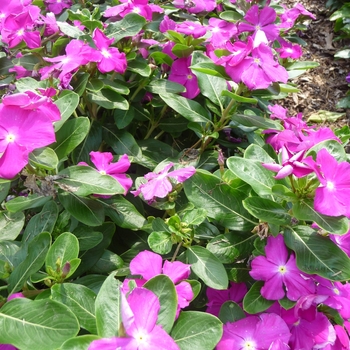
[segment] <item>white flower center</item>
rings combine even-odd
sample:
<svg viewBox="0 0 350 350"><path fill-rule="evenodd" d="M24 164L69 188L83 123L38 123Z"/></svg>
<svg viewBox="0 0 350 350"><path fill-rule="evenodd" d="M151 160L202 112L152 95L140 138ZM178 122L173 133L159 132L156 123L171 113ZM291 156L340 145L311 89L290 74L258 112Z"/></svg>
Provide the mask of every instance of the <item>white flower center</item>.
<svg viewBox="0 0 350 350"><path fill-rule="evenodd" d="M21 29L17 31L17 35L19 36L23 36L24 32L24 29Z"/></svg>
<svg viewBox="0 0 350 350"><path fill-rule="evenodd" d="M111 55L106 49L102 49L101 51L102 55L106 58L110 58L111 56Z"/></svg>
<svg viewBox="0 0 350 350"><path fill-rule="evenodd" d="M100 172L99 170L100 174L105 175L107 174L105 170L100 170Z"/></svg>
<svg viewBox="0 0 350 350"><path fill-rule="evenodd" d="M339 295L340 293L340 291L336 288L334 288L333 291L336 295Z"/></svg>
<svg viewBox="0 0 350 350"><path fill-rule="evenodd" d="M148 334L143 330L141 329L142 330L138 330L138 332L134 335L134 339L136 340L138 345L141 346L147 346L149 338Z"/></svg>
<svg viewBox="0 0 350 350"><path fill-rule="evenodd" d="M6 141L9 143L10 143L14 142L16 138L15 135L14 135L10 133L10 135L9 133L6 137Z"/></svg>
<svg viewBox="0 0 350 350"><path fill-rule="evenodd" d="M333 182L331 181L327 181L326 188L332 191L333 190L335 189L335 186Z"/></svg>
<svg viewBox="0 0 350 350"><path fill-rule="evenodd" d="M248 340L249 341L245 341L243 345L242 350L254 350L256 349L256 345L254 341Z"/></svg>
<svg viewBox="0 0 350 350"><path fill-rule="evenodd" d="M287 270L286 266L282 265L278 267L278 272L283 275L287 272Z"/></svg>
<svg viewBox="0 0 350 350"><path fill-rule="evenodd" d="M138 7L134 7L133 10L133 12L137 14L141 13L141 9Z"/></svg>

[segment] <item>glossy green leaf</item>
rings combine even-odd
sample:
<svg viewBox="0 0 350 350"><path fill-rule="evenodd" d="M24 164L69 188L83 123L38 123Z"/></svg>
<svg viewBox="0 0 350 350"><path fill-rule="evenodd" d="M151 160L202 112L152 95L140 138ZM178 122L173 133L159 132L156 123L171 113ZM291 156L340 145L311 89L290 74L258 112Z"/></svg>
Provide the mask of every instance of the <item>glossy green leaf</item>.
<svg viewBox="0 0 350 350"><path fill-rule="evenodd" d="M235 322L241 319L245 318L245 314L241 307L236 303L233 301L226 301L226 302L222 304L219 314L219 318L224 325L228 322Z"/></svg>
<svg viewBox="0 0 350 350"><path fill-rule="evenodd" d="M79 103L79 95L75 92L68 90L64 90L60 95L60 96L55 102L61 113L61 118L59 121L55 122L54 127L56 132L60 129L65 122L73 113L76 109Z"/></svg>
<svg viewBox="0 0 350 350"><path fill-rule="evenodd" d="M50 248L47 255L45 261L46 269L47 273L50 266L54 271L58 266L61 270L65 264L78 257L79 251L79 245L78 240L76 236L69 232L61 233ZM67 277L72 274L70 272Z"/></svg>
<svg viewBox="0 0 350 350"><path fill-rule="evenodd" d="M75 218L79 221L86 225L91 226L98 226L102 224L105 216L104 211L103 205L94 199L90 199L77 196L73 193L69 192L61 193L58 196L59 199L64 208Z"/></svg>
<svg viewBox="0 0 350 350"><path fill-rule="evenodd" d="M208 217L216 220L221 225L230 229L240 231L245 231L253 229L256 225L258 221L249 214L243 207L242 202L245 197L243 193L222 182L219 178L207 172L197 170L196 174L195 174L184 183L184 189L187 197L195 206L206 210Z"/></svg>
<svg viewBox="0 0 350 350"><path fill-rule="evenodd" d="M155 293L159 300L160 304L160 310L158 314L157 324L162 326L162 327L168 334L174 325L178 302L177 293L174 284L167 275L159 275L154 277L146 282L143 287L150 290Z"/></svg>
<svg viewBox="0 0 350 350"><path fill-rule="evenodd" d="M28 246L28 253L25 259L14 269L9 278L8 283L8 288L9 294L14 293L22 289L24 283L28 280L30 276L36 272L43 266L49 247L51 240L50 234L46 232L42 232L31 241Z"/></svg>
<svg viewBox="0 0 350 350"><path fill-rule="evenodd" d="M192 122L203 123L211 122L208 116L208 113L198 102L190 100L184 97L173 94L166 93L168 94L163 93L159 95L164 102L178 113L184 117L188 120Z"/></svg>
<svg viewBox="0 0 350 350"><path fill-rule="evenodd" d="M60 350L87 350L91 342L94 340L100 339L101 338L95 335L87 334L89 335L84 335L69 339L60 347Z"/></svg>
<svg viewBox="0 0 350 350"><path fill-rule="evenodd" d="M284 207L281 205L271 200L255 196L253 197L248 197L243 201L243 205L248 212L260 220L266 222L270 224L281 225L288 225L291 223L292 217L288 212L289 209Z"/></svg>
<svg viewBox="0 0 350 350"><path fill-rule="evenodd" d="M105 209L106 215L110 217L119 227L130 229L139 229L145 225L146 221L143 215L141 215L134 205L122 196L115 196L105 201L106 204Z"/></svg>
<svg viewBox="0 0 350 350"><path fill-rule="evenodd" d="M17 239L16 238L20 233L24 225L25 221L25 217L23 213L24 212L21 212L13 213L5 211L1 211L3 212L0 212L0 241L13 240Z"/></svg>
<svg viewBox="0 0 350 350"><path fill-rule="evenodd" d="M110 22L106 29L105 34L110 38L114 38L114 42L117 42L121 39L125 37L131 37L139 33L141 29L146 23L145 18L135 13L128 13L122 20L115 22Z"/></svg>
<svg viewBox="0 0 350 350"><path fill-rule="evenodd" d="M148 237L148 241L147 239L148 244L153 252L163 255L163 254L167 254L171 251L173 244L171 237L171 234L168 232L159 232L153 231Z"/></svg>
<svg viewBox="0 0 350 350"><path fill-rule="evenodd" d="M86 287L82 285L69 283L55 284L51 289L52 300L56 301L68 307L74 313L77 318L79 322L81 327L93 334L97 334L95 311L95 303L96 295L93 291Z"/></svg>
<svg viewBox="0 0 350 350"><path fill-rule="evenodd" d="M77 165L66 168L58 174L64 176L56 181L66 186L72 190L76 196L80 196L84 197L92 194L107 195L122 194L126 191L119 182L113 177L108 175L104 175L95 169L89 166L81 166Z"/></svg>
<svg viewBox="0 0 350 350"><path fill-rule="evenodd" d="M95 310L97 330L99 336L107 338L115 336L118 336L118 332L122 322L121 317L121 282L115 279L113 272L107 278L104 282L97 296L95 303Z"/></svg>
<svg viewBox="0 0 350 350"><path fill-rule="evenodd" d="M309 200L300 200L293 204L293 214L296 218L300 220L304 220L308 222L316 222L321 228L330 233L339 234L346 234L349 229L349 220L345 217L339 217L329 216L323 215L317 212L314 208L313 201Z"/></svg>
<svg viewBox="0 0 350 350"><path fill-rule="evenodd" d="M272 186L273 186L277 183L273 177L272 172L262 167L261 162L254 161L246 159L239 157L234 156L227 159L227 166L236 176L244 181L249 184L258 195L263 196L270 195Z"/></svg>
<svg viewBox="0 0 350 350"><path fill-rule="evenodd" d="M216 289L227 289L228 285L228 279L226 271L223 265L218 258L205 248L201 246L190 246L187 251L186 254L188 261L191 265L192 270L198 277L202 279L205 284L209 287Z"/></svg>
<svg viewBox="0 0 350 350"><path fill-rule="evenodd" d="M223 330L221 321L216 317L207 313L195 311L182 311L170 334L180 348L182 350L207 349L214 349L216 345L222 337Z"/></svg>
<svg viewBox="0 0 350 350"><path fill-rule="evenodd" d="M245 96L238 95L234 93L227 90L222 91L222 93L223 96L227 96L236 101L242 103L257 104L258 102L259 101L255 98L243 97Z"/></svg>
<svg viewBox="0 0 350 350"><path fill-rule="evenodd" d="M98 91L91 91L86 93L87 98L89 101L107 109L114 109L118 108L119 109L126 110L130 107L126 99L116 92L109 89L107 89L103 88L102 90Z"/></svg>
<svg viewBox="0 0 350 350"><path fill-rule="evenodd" d="M103 237L102 233L95 230L95 228L88 227L80 225L75 229L74 229L72 233L77 237L79 244L79 250L81 251L85 251L91 249L96 246L102 241Z"/></svg>
<svg viewBox="0 0 350 350"><path fill-rule="evenodd" d="M79 29L78 27L71 25L66 22L61 22L57 21L57 25L58 25L61 32L68 36L68 37L77 39L81 36L84 35L84 32Z"/></svg>
<svg viewBox="0 0 350 350"><path fill-rule="evenodd" d="M118 255L108 250L105 250L103 254L96 264L91 268L89 272L91 273L102 274L106 274L111 273L111 272L122 268L124 264L122 258Z"/></svg>
<svg viewBox="0 0 350 350"><path fill-rule="evenodd" d="M26 243L27 244L35 238L39 234L44 231L47 232L52 233L56 223L58 216L58 207L56 203L52 200L45 203L42 210L37 214L33 216L27 224L23 234L22 240L22 244Z"/></svg>
<svg viewBox="0 0 350 350"><path fill-rule="evenodd" d="M66 156L76 148L84 139L89 132L90 124L89 119L84 117L79 117L74 119L68 120L60 129L56 134L56 141L51 147L56 153L59 159L61 159Z"/></svg>
<svg viewBox="0 0 350 350"><path fill-rule="evenodd" d="M155 80L151 82L144 88L148 91L152 93L161 94L165 92L166 93L180 93L185 91L186 90L184 86L175 82L174 82L167 80Z"/></svg>
<svg viewBox="0 0 350 350"><path fill-rule="evenodd" d="M338 162L343 161L347 161L347 155L345 151L344 146L342 145L338 142L334 140L327 140L319 143L310 148L307 153L306 156L311 154L314 152L317 154L318 151L322 149L326 149Z"/></svg>
<svg viewBox="0 0 350 350"><path fill-rule="evenodd" d="M79 324L76 317L67 306L49 299L35 301L25 298L18 298L12 300L4 305L1 309L0 316L0 328L7 331L0 332L0 343L5 344L12 344L16 347L22 350L48 350L48 348L55 349L59 348L65 341L77 335L79 328Z"/></svg>
<svg viewBox="0 0 350 350"><path fill-rule="evenodd" d="M257 115L243 114L235 114L230 118L234 121L237 122L242 125L248 127L253 127L265 129L269 129L282 130L283 128L280 122L275 121L270 119L261 117Z"/></svg>
<svg viewBox="0 0 350 350"><path fill-rule="evenodd" d="M334 122L340 118L346 116L346 113L340 113L322 110L320 110L315 113L313 113L309 116L307 121L310 122L317 122L321 123L330 122Z"/></svg>
<svg viewBox="0 0 350 350"><path fill-rule="evenodd" d="M246 149L244 153L244 158L249 160L258 161L262 163L271 163L275 161L266 151L265 149L256 144L250 144Z"/></svg>
<svg viewBox="0 0 350 350"><path fill-rule="evenodd" d="M263 297L262 296L260 292L260 291L264 284L264 282L260 281L256 281L253 285L249 290L245 296L243 300L243 307L244 311L250 314L254 314L262 312L269 308L275 301L273 300L268 300Z"/></svg>
<svg viewBox="0 0 350 350"><path fill-rule="evenodd" d="M36 168L48 170L55 170L57 167L58 163L58 159L56 154L52 149L48 147L43 147L45 148L40 148L35 150L29 154L29 161L30 165Z"/></svg>
<svg viewBox="0 0 350 350"><path fill-rule="evenodd" d="M334 243L327 237L319 235L316 231L309 227L305 226L298 226L284 230L285 244L296 253L296 262L299 269L309 274L315 274L334 281L345 281L350 279L350 258Z"/></svg>
<svg viewBox="0 0 350 350"><path fill-rule="evenodd" d="M16 212L31 208L35 208L40 207L43 205L47 202L51 200L51 196L46 196L35 194L31 194L26 197L22 196L17 197L9 201L5 204L6 209L10 212Z"/></svg>

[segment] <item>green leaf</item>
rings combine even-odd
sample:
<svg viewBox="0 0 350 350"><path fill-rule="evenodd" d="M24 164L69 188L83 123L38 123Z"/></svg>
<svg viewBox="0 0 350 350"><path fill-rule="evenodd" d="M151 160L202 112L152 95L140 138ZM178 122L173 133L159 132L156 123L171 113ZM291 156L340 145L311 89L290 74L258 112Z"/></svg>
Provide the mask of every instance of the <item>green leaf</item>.
<svg viewBox="0 0 350 350"><path fill-rule="evenodd" d="M313 153L314 152L317 154L320 150L325 148L338 162L343 161L347 161L347 155L345 151L344 146L338 142L334 140L327 140L319 143L310 148L306 154L305 157Z"/></svg>
<svg viewBox="0 0 350 350"><path fill-rule="evenodd" d="M164 102L178 113L184 117L188 120L192 122L205 123L211 122L208 117L208 113L198 102L190 100L184 97L173 94L165 93L159 95Z"/></svg>
<svg viewBox="0 0 350 350"><path fill-rule="evenodd" d="M64 193L59 193L58 197L61 203L66 210L75 218L79 221L86 225L91 226L98 226L102 224L105 216L104 211L103 205L99 202L97 200L85 198L77 196L74 193L66 192Z"/></svg>
<svg viewBox="0 0 350 350"><path fill-rule="evenodd" d="M68 90L64 90L60 95L60 96L55 102L61 113L61 118L59 121L55 122L54 127L56 132L60 129L67 119L71 116L78 106L79 102L79 95L76 93L72 91Z"/></svg>
<svg viewBox="0 0 350 350"><path fill-rule="evenodd" d="M115 43L119 41L125 37L130 37L134 36L139 33L139 32L146 23L146 19L143 17L134 13L128 13L122 20L115 22L109 23L104 33L110 38L114 38Z"/></svg>
<svg viewBox="0 0 350 350"><path fill-rule="evenodd" d="M280 122L276 121L266 118L261 117L257 115L243 114L235 114L231 116L232 120L239 123L240 124L247 127L255 127L265 129L269 129L282 130L283 128Z"/></svg>
<svg viewBox="0 0 350 350"><path fill-rule="evenodd" d="M31 275L38 271L43 265L45 260L46 255L48 251L51 240L50 234L46 232L42 232L31 241L28 246L28 253L25 259L14 269L9 278L8 282L8 286L9 294L12 294L22 289L23 284L29 279Z"/></svg>
<svg viewBox="0 0 350 350"><path fill-rule="evenodd" d="M140 57L137 57L136 59L129 62L128 63L128 70L132 72L136 73L143 77L148 77L151 75L152 71L147 61L144 59Z"/></svg>
<svg viewBox="0 0 350 350"><path fill-rule="evenodd" d="M84 139L89 132L90 124L89 119L85 117L80 117L70 120L65 123L56 134L56 142L50 147L55 151L57 155L60 160L66 156L78 146Z"/></svg>
<svg viewBox="0 0 350 350"><path fill-rule="evenodd" d="M105 250L103 254L96 264L91 268L89 272L99 274L108 274L113 271L120 269L123 267L124 263L121 257L118 255L108 250Z"/></svg>
<svg viewBox="0 0 350 350"><path fill-rule="evenodd" d="M145 283L143 287L155 293L159 300L160 304L160 310L158 315L157 324L162 326L163 329L169 334L171 330L175 321L176 314L178 302L177 293L174 284L167 275L158 275L149 280Z"/></svg>
<svg viewBox="0 0 350 350"><path fill-rule="evenodd" d="M128 106L130 107L126 110L115 109L113 115L115 122L115 123L118 128L118 129L122 129L129 125L131 123L135 116L135 108L131 106Z"/></svg>
<svg viewBox="0 0 350 350"><path fill-rule="evenodd" d="M24 225L25 219L23 212L12 213L10 212L5 211L1 212L0 213L0 241L13 240L17 239L16 238L20 233Z"/></svg>
<svg viewBox="0 0 350 350"><path fill-rule="evenodd" d="M319 235L316 231L309 227L305 226L297 226L284 231L285 244L296 253L296 262L299 269L309 274L316 274L332 281L345 281L350 279L350 258L335 244L327 237Z"/></svg>
<svg viewBox="0 0 350 350"><path fill-rule="evenodd" d="M115 279L112 272L107 278L102 285L100 290L96 298L95 304L95 308L96 322L98 335L102 337L107 338L118 336L118 332L122 322L121 317L121 282Z"/></svg>
<svg viewBox="0 0 350 350"><path fill-rule="evenodd" d="M246 159L239 157L234 156L227 159L227 165L230 170L239 178L250 185L257 194L261 196L271 195L271 189L276 183L276 182L272 175L271 171L268 170L262 167L261 162L254 161Z"/></svg>
<svg viewBox="0 0 350 350"><path fill-rule="evenodd" d="M42 210L37 214L33 216L27 224L22 238L22 244L26 243L27 244L35 238L39 234L44 231L47 232L52 233L56 223L58 216L58 207L56 203L52 200L48 202L46 202Z"/></svg>
<svg viewBox="0 0 350 350"><path fill-rule="evenodd" d="M216 345L221 339L223 331L221 321L216 317L207 313L195 311L182 311L173 328L170 335L175 341L177 343L181 350L206 349L214 349Z"/></svg>
<svg viewBox="0 0 350 350"><path fill-rule="evenodd" d="M349 220L345 217L336 217L323 215L317 212L314 208L313 201L311 200L300 200L294 204L293 209L293 214L297 219L301 220L305 220L309 222L316 222L321 228L330 233L339 234L346 234L349 229Z"/></svg>
<svg viewBox="0 0 350 350"><path fill-rule="evenodd" d="M102 241L103 237L102 233L100 232L95 231L94 228L93 228L80 225L72 232L78 239L79 245L79 250L81 251L85 251L91 249L96 246Z"/></svg>
<svg viewBox="0 0 350 350"><path fill-rule="evenodd" d="M201 246L190 246L187 251L186 254L188 261L191 265L191 268L196 275L203 280L206 285L212 288L221 290L223 289L227 289L228 283L228 279L226 271L223 265L218 258L205 248Z"/></svg>
<svg viewBox="0 0 350 350"><path fill-rule="evenodd" d="M140 214L133 204L126 199L122 196L115 196L105 201L106 205L105 210L106 215L108 216L120 227L134 230L143 227L146 222L146 220L143 215Z"/></svg>
<svg viewBox="0 0 350 350"><path fill-rule="evenodd" d="M148 91L152 93L158 94L167 93L174 93L174 94L183 92L186 90L184 86L175 82L174 82L167 80L153 80L144 88Z"/></svg>
<svg viewBox="0 0 350 350"><path fill-rule="evenodd" d="M51 196L44 196L36 194L31 194L26 197L22 196L17 197L9 201L5 204L6 209L10 212L16 212L25 210L25 209L41 207L43 205L47 202L51 200Z"/></svg>
<svg viewBox="0 0 350 350"><path fill-rule="evenodd" d="M315 68L319 66L320 65L318 62L312 61L296 61L286 65L286 69L289 71L296 70L303 70Z"/></svg>
<svg viewBox="0 0 350 350"><path fill-rule="evenodd" d="M262 312L269 308L275 301L273 300L268 300L262 297L260 291L264 284L264 282L262 281L256 281L245 296L243 300L243 305L244 311L245 311L250 314L254 314Z"/></svg>
<svg viewBox="0 0 350 350"><path fill-rule="evenodd" d="M69 188L73 191L75 195L84 197L92 194L107 195L122 194L126 191L119 182L113 177L109 175L103 175L95 169L89 166L81 166L77 165L66 168L59 173L59 175L68 176L57 180L58 183L63 184Z"/></svg>
<svg viewBox="0 0 350 350"><path fill-rule="evenodd" d="M76 236L69 232L61 233L50 248L46 257L45 263L46 267L46 270L49 274L49 266L55 271L58 266L61 270L66 263L78 257L79 253L79 245L78 240ZM67 276L68 277L73 274L74 271L71 270Z"/></svg>
<svg viewBox="0 0 350 350"><path fill-rule="evenodd" d="M114 109L118 108L119 109L126 110L130 107L126 99L116 92L112 90L104 88L102 90L98 91L91 91L86 93L86 96L88 100L89 101L107 109Z"/></svg>
<svg viewBox="0 0 350 350"><path fill-rule="evenodd" d="M215 219L221 225L230 229L240 231L252 230L257 224L258 221L249 214L244 208L242 204L243 199L246 197L243 193L222 182L219 178L205 171L197 170L193 176L184 183L184 189L187 197L196 207L205 209L209 218Z"/></svg>
<svg viewBox="0 0 350 350"><path fill-rule="evenodd" d="M81 36L84 35L84 32L79 29L78 27L74 26L71 25L66 22L61 22L57 21L57 25L59 26L61 32L68 36L69 37L77 39Z"/></svg>
<svg viewBox="0 0 350 350"><path fill-rule="evenodd" d="M56 301L68 307L75 315L80 323L81 327L93 334L97 334L95 311L95 301L96 295L93 291L83 285L68 283L63 284L56 284L51 288L51 292L52 300Z"/></svg>
<svg viewBox="0 0 350 350"><path fill-rule="evenodd" d="M148 244L153 252L163 255L163 254L167 254L171 251L173 244L171 237L171 234L167 232L158 232L154 231L149 235L147 240Z"/></svg>
<svg viewBox="0 0 350 350"><path fill-rule="evenodd" d="M245 314L241 307L236 303L232 301L226 301L226 302L222 304L219 314L219 318L224 325L228 322L235 322L241 319L245 318Z"/></svg>
<svg viewBox="0 0 350 350"><path fill-rule="evenodd" d="M0 319L0 328L7 331L0 332L0 343L5 344L11 344L23 350L37 350L58 349L67 340L77 335L79 328L79 324L75 316L67 306L49 299L34 301L24 298L17 298L8 302L1 308Z"/></svg>
<svg viewBox="0 0 350 350"><path fill-rule="evenodd" d="M234 93L227 90L222 91L222 93L223 96L227 96L238 102L242 103L257 104L258 102L258 100L254 98L250 98L238 95L237 95Z"/></svg>
<svg viewBox="0 0 350 350"><path fill-rule="evenodd" d="M227 11L220 12L219 17L224 20L231 22L235 22L242 19L243 18L242 14L241 14L236 11L229 10Z"/></svg>
<svg viewBox="0 0 350 350"><path fill-rule="evenodd" d="M57 167L58 163L58 159L56 154L52 149L48 147L43 147L45 148L40 148L35 150L29 154L29 163L32 167L47 170L55 170Z"/></svg>
<svg viewBox="0 0 350 350"><path fill-rule="evenodd" d="M230 79L225 70L224 67L216 65L215 63L211 62L207 61L209 62L201 62L190 66L190 69L194 72L198 72L225 79Z"/></svg>
<svg viewBox="0 0 350 350"><path fill-rule="evenodd" d="M123 130L113 131L103 126L103 138L106 143L111 146L115 153L120 155L127 154L130 156L134 157L134 161L142 161L142 153L140 148L136 142L133 136L128 132Z"/></svg>
<svg viewBox="0 0 350 350"><path fill-rule="evenodd" d="M258 161L262 163L269 163L274 162L274 159L267 153L265 149L264 149L258 145L254 144L250 144L246 149L244 153L244 158L246 159Z"/></svg>
<svg viewBox="0 0 350 350"><path fill-rule="evenodd" d="M97 340L101 338L95 335L87 334L89 335L84 335L69 339L60 347L60 350L87 350L90 344L93 340Z"/></svg>
<svg viewBox="0 0 350 350"><path fill-rule="evenodd" d="M277 203L268 199L254 196L255 197L248 197L243 201L243 205L248 212L262 221L270 224L281 225L288 225L291 223L292 217L288 212L288 209Z"/></svg>

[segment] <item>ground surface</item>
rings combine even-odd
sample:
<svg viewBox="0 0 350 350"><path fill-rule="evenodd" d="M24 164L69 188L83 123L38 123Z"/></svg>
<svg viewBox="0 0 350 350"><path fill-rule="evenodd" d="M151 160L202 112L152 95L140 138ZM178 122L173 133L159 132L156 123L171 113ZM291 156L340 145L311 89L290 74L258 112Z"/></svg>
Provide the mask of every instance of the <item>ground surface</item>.
<svg viewBox="0 0 350 350"><path fill-rule="evenodd" d="M346 93L349 88L345 79L350 70L350 59L335 59L334 54L349 43L333 41L334 34L333 27L334 23L329 20L330 13L325 6L326 0L282 0L281 3L285 4L291 9L295 4L300 3L309 11L316 15L317 19L305 22L308 26L308 30L302 34L302 38L309 44L303 49L304 53L303 60L314 61L318 62L320 66L307 72L293 81L298 85L300 92L293 95L284 102L292 114L302 112L306 118L320 110L336 112L346 112L346 116L336 123L341 126L349 122L350 118L350 110L342 110L336 108L336 104Z"/></svg>

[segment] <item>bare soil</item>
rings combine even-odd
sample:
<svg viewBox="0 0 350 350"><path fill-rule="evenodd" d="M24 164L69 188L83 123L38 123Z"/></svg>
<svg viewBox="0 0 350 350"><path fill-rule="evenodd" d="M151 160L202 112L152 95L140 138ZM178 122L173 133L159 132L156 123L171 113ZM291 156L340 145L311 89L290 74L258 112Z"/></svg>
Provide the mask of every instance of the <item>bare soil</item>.
<svg viewBox="0 0 350 350"><path fill-rule="evenodd" d="M280 2L291 8L297 3L301 3L305 8L316 16L316 20L309 19L305 23L309 29L301 34L301 38L307 42L307 46L303 48L303 60L319 62L319 67L312 69L292 81L297 84L300 91L299 93L294 93L284 101L284 104L289 110L292 115L301 111L306 119L311 115L321 110L346 113L345 117L337 121L333 126L337 127L349 124L350 118L350 110L338 109L336 107L337 102L345 96L349 88L345 79L350 70L350 59L338 59L334 58L334 54L342 49L350 46L348 42L332 40L338 35L334 31L334 23L329 20L330 13L325 6L326 1L318 0L284 0Z"/></svg>

